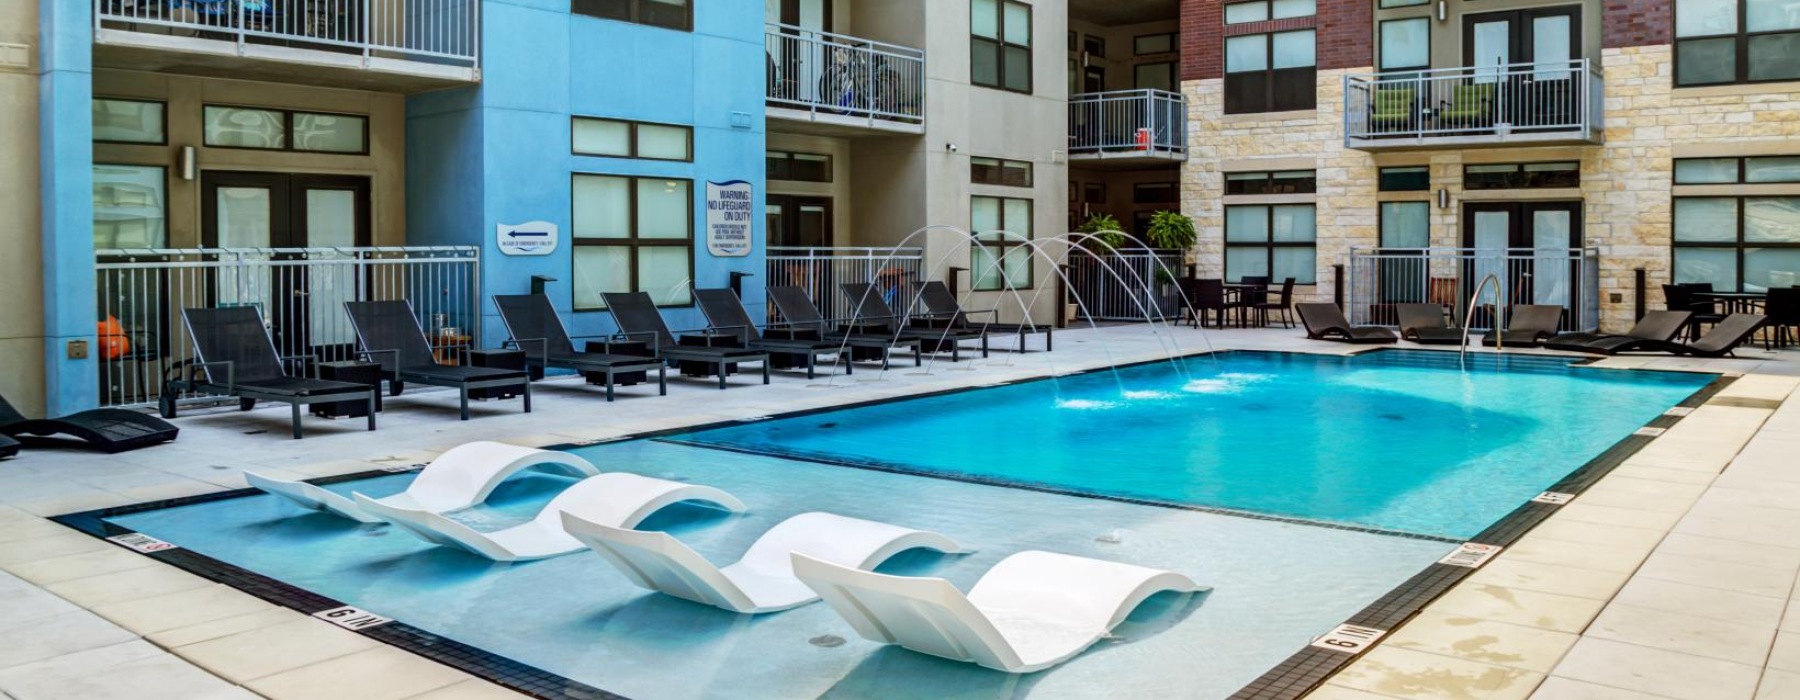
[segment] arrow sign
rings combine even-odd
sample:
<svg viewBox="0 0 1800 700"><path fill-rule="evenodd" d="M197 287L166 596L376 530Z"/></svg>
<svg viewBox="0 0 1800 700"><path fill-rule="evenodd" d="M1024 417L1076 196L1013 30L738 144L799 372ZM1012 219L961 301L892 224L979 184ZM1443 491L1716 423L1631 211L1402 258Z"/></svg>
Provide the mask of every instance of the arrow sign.
<svg viewBox="0 0 1800 700"><path fill-rule="evenodd" d="M555 223L539 220L512 225L498 224L496 232L496 244L502 254L510 256L541 256L551 254L557 248L559 237L559 228Z"/></svg>

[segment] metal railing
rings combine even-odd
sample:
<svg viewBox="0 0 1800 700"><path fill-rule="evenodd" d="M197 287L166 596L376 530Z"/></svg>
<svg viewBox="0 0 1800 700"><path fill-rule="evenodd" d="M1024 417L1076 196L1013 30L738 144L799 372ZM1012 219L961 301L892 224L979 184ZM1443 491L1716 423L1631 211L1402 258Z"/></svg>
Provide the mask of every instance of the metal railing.
<svg viewBox="0 0 1800 700"><path fill-rule="evenodd" d="M1452 138L1474 141L1578 136L1588 140L1598 140L1603 126L1604 88L1600 71L1586 59L1565 61L1345 75L1345 125L1347 145L1380 145L1391 140L1402 146L1407 139Z"/></svg>
<svg viewBox="0 0 1800 700"><path fill-rule="evenodd" d="M765 31L767 99L768 106L864 120L919 124L923 122L924 80L924 54L922 50L850 36L780 24L767 24Z"/></svg>
<svg viewBox="0 0 1800 700"><path fill-rule="evenodd" d="M356 337L342 304L347 301L409 299L434 345L445 347L444 360L454 355L450 348L480 338L479 249L472 247L378 247L374 248L100 250L96 252L97 348L102 406L154 405L165 381L191 366L192 345L180 312L183 308L253 305L260 309L282 356L312 356L318 363L356 359Z"/></svg>
<svg viewBox="0 0 1800 700"><path fill-rule="evenodd" d="M1187 103L1183 94L1155 89L1139 89L1071 95L1069 105L1070 155L1075 156L1115 157L1120 156L1186 156Z"/></svg>
<svg viewBox="0 0 1800 700"><path fill-rule="evenodd" d="M1459 322L1468 317L1472 331L1490 331L1497 316L1512 316L1500 308L1526 304L1562 306L1565 310L1561 323L1562 331L1594 331L1599 325L1599 252L1597 248L1517 248L1503 249L1433 248L1354 248L1350 255L1347 277L1346 304L1350 320L1357 325L1398 325L1397 303L1424 303L1440 305ZM1499 285L1490 285L1475 296L1477 282L1491 275L1496 277Z"/></svg>
<svg viewBox="0 0 1800 700"><path fill-rule="evenodd" d="M914 247L770 247L766 256L767 284L773 286L798 286L804 288L826 318L845 319L853 316L853 303L840 292L839 284L854 282L873 282L891 305L901 306L912 297L906 292L910 283L922 279L923 249Z"/></svg>
<svg viewBox="0 0 1800 700"><path fill-rule="evenodd" d="M359 54L365 57L387 57L479 68L480 0L95 0L94 29L124 29L129 31L225 40L243 44L278 45Z"/></svg>
<svg viewBox="0 0 1800 700"><path fill-rule="evenodd" d="M1085 320L1145 321L1147 315L1165 318L1180 318L1180 304L1173 277L1183 273L1183 252L1176 250L1126 250L1096 257L1080 251L1072 252L1067 264L1069 303L1078 303L1077 316Z"/></svg>

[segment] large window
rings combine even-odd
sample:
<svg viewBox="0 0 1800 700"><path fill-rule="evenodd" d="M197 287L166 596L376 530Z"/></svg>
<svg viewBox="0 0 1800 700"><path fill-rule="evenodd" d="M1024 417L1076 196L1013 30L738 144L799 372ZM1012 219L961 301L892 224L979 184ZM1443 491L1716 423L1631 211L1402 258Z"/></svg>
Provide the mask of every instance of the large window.
<svg viewBox="0 0 1800 700"><path fill-rule="evenodd" d="M1761 292L1773 287L1800 286L1800 197L1682 197L1674 199L1673 264L1676 283L1704 282L1713 284L1715 290Z"/></svg>
<svg viewBox="0 0 1800 700"><path fill-rule="evenodd" d="M93 235L95 249L134 248L166 248L166 174L164 168L151 166L99 164L93 165Z"/></svg>
<svg viewBox="0 0 1800 700"><path fill-rule="evenodd" d="M692 128L685 126L582 117L574 117L572 121L572 150L574 154L659 160L692 161Z"/></svg>
<svg viewBox="0 0 1800 700"><path fill-rule="evenodd" d="M577 310L605 309L600 293L645 291L661 306L681 306L691 303L693 217L692 180L577 174L572 177L573 280L574 305Z"/></svg>
<svg viewBox="0 0 1800 700"><path fill-rule="evenodd" d="M979 291L1032 288L1034 279L1032 248L1025 242L1033 238L1032 225L1033 203L1029 199L976 196L971 199L971 228L976 233L979 244L971 244L972 290Z"/></svg>
<svg viewBox="0 0 1800 700"><path fill-rule="evenodd" d="M1313 109L1316 105L1315 30L1303 30L1227 37L1225 41L1225 112L1231 114Z"/></svg>
<svg viewBox="0 0 1800 700"><path fill-rule="evenodd" d="M973 84L1030 94L1032 87L1031 48L1032 6L1010 0L971 0L971 80Z"/></svg>
<svg viewBox="0 0 1800 700"><path fill-rule="evenodd" d="M1387 71L1421 70L1430 68L1430 19L1425 17L1384 21L1379 23L1380 70Z"/></svg>
<svg viewBox="0 0 1800 700"><path fill-rule="evenodd" d="M1420 249L1429 247L1429 202L1384 202L1380 204L1379 217L1380 224L1379 239L1381 248Z"/></svg>
<svg viewBox="0 0 1800 700"><path fill-rule="evenodd" d="M1286 205L1227 205L1225 212L1225 274L1228 281L1239 282L1246 276L1262 276L1278 282L1292 276L1298 284L1316 284L1316 226L1315 207L1311 204Z"/></svg>
<svg viewBox="0 0 1800 700"><path fill-rule="evenodd" d="M1792 80L1800 80L1800 14L1788 0L1675 0L1675 85L1687 86Z"/></svg>
<svg viewBox="0 0 1800 700"><path fill-rule="evenodd" d="M572 13L685 31L692 29L692 11L691 0L571 0L570 9Z"/></svg>
<svg viewBox="0 0 1800 700"><path fill-rule="evenodd" d="M209 147L266 150L284 150L359 155L368 154L368 118L364 116L245 107L205 105L203 109L203 144Z"/></svg>
<svg viewBox="0 0 1800 700"><path fill-rule="evenodd" d="M993 158L973 157L970 160L970 180L974 184L1026 187L1032 186L1033 178L1033 164L1029 162Z"/></svg>
<svg viewBox="0 0 1800 700"><path fill-rule="evenodd" d="M92 128L94 141L105 143L155 144L166 144L165 106L162 102L98 98L92 101Z"/></svg>

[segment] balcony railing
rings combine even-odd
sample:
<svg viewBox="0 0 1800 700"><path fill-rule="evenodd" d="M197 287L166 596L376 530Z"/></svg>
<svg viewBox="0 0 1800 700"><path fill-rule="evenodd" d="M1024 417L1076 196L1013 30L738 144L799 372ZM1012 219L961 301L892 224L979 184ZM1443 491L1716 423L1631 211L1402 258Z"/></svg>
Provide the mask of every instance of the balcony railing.
<svg viewBox="0 0 1800 700"><path fill-rule="evenodd" d="M910 283L922 279L923 249L915 247L780 247L769 247L766 257L768 285L798 286L804 289L827 318L848 319L854 315L852 301L842 294L838 286L843 283L864 282L873 284L889 303L905 300L903 293Z"/></svg>
<svg viewBox="0 0 1800 700"><path fill-rule="evenodd" d="M779 24L765 25L768 107L805 111L815 118L821 115L849 120L915 125L923 123L924 55L922 50L855 37Z"/></svg>
<svg viewBox="0 0 1800 700"><path fill-rule="evenodd" d="M1097 158L1133 157L1186 158L1186 98L1179 93L1150 89L1139 89L1071 95L1069 107L1070 156Z"/></svg>
<svg viewBox="0 0 1800 700"><path fill-rule="evenodd" d="M471 68L479 68L479 0L95 0L94 29L122 29L133 32L228 41L243 45L274 45L424 62Z"/></svg>
<svg viewBox="0 0 1800 700"><path fill-rule="evenodd" d="M1354 148L1404 147L1430 144L1539 143L1566 141L1598 142L1601 135L1604 99L1601 75L1586 58L1569 61L1521 63L1478 68L1454 68L1345 76L1345 129L1347 146Z"/></svg>
<svg viewBox="0 0 1800 700"><path fill-rule="evenodd" d="M1346 304L1350 319L1355 324L1395 326L1398 322L1397 305L1407 303L1435 304L1444 308L1458 324L1470 317L1472 330L1489 331L1504 309L1526 304L1564 307L1560 331L1592 331L1599 325L1599 251L1595 248L1356 248L1351 251L1347 275ZM1476 299L1476 287L1491 274L1499 283L1487 285ZM1473 316L1468 314L1471 303L1475 306Z"/></svg>

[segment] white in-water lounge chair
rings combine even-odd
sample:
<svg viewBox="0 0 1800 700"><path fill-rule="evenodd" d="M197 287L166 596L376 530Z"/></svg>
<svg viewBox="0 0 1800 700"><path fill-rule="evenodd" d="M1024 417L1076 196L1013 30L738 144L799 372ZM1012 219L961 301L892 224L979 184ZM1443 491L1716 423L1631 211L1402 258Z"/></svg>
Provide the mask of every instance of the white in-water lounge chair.
<svg viewBox="0 0 1800 700"><path fill-rule="evenodd" d="M586 460L571 453L522 447L494 442L481 441L464 444L445 452L428 464L402 493L375 500L382 504L441 513L467 508L485 501L497 485L519 471L539 467L577 477L590 477L598 474L599 470ZM351 499L306 482L277 479L246 470L243 475L250 486L287 500L308 509L333 513L362 523L378 523L381 519L365 512Z"/></svg>
<svg viewBox="0 0 1800 700"><path fill-rule="evenodd" d="M859 570L797 553L792 556L795 576L817 592L865 639L1012 673L1034 672L1065 662L1098 641L1149 596L1165 590L1188 592L1208 590L1180 573L1044 551L1023 551L1005 558L986 573L966 596L943 578L900 577Z"/></svg>
<svg viewBox="0 0 1800 700"><path fill-rule="evenodd" d="M429 510L396 506L355 493L356 503L365 511L434 544L461 548L495 561L510 562L548 558L581 550L584 545L562 529L562 515L569 512L589 521L629 529L662 508L681 501L706 501L732 512L741 512L746 508L741 501L720 489L624 473L605 473L582 480L556 496L530 521L495 532L481 532Z"/></svg>
<svg viewBox="0 0 1800 700"><path fill-rule="evenodd" d="M947 553L964 553L957 543L941 534L823 512L810 512L794 516L775 525L755 541L738 562L719 568L668 533L632 530L592 522L570 512L562 515L564 530L611 563L637 585L660 593L740 613L759 614L791 609L819 600L819 596L794 576L791 553L802 553L845 567L869 570L899 552L919 547Z"/></svg>

